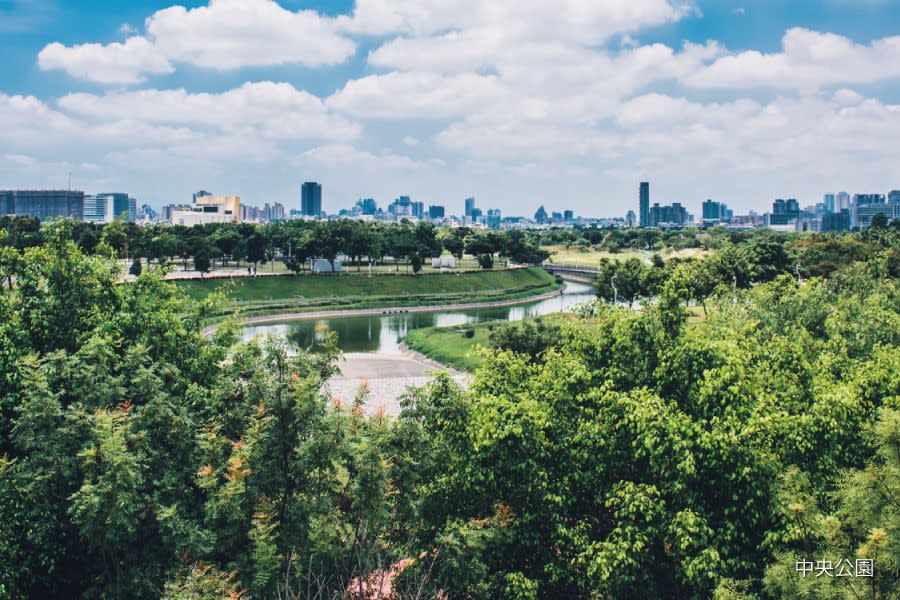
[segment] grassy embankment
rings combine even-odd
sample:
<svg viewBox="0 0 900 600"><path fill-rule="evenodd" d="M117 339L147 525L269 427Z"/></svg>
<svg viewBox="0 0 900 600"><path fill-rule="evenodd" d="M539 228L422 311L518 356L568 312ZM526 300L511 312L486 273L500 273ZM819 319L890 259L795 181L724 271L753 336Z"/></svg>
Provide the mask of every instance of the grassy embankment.
<svg viewBox="0 0 900 600"><path fill-rule="evenodd" d="M568 265L588 267L597 267L603 259L616 260L625 260L629 258L638 258L647 261L655 252L644 252L639 250L627 249L615 253L603 250L595 250L591 248L583 248L559 246L546 246L543 248L551 253L550 260L554 263ZM701 249L690 248L681 250L665 249L657 252L666 260L677 258L704 258L709 252Z"/></svg>
<svg viewBox="0 0 900 600"><path fill-rule="evenodd" d="M471 351L477 346L489 347L489 337L492 330L504 323L478 323L447 327L432 327L413 330L405 337L404 342L409 348L424 355L437 362L463 371L473 371L483 365L483 359ZM577 321L573 315L554 314L536 318L550 320L575 322L585 327L591 327L591 320ZM688 307L690 314L687 321L696 323L705 319L701 307ZM467 331L472 331L471 337L468 337Z"/></svg>
<svg viewBox="0 0 900 600"><path fill-rule="evenodd" d="M455 273L431 273L414 276L385 274L369 277L362 275L311 275L175 281L192 298L200 299L216 291L221 291L234 301L218 317L239 310L246 316L330 310L422 306L497 301L524 298L560 289L554 277L539 267L525 269Z"/></svg>

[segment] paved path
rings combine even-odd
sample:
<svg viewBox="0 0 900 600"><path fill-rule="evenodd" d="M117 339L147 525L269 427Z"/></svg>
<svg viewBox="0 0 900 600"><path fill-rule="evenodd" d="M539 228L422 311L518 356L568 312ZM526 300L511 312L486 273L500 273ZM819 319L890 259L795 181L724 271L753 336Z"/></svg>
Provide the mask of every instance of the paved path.
<svg viewBox="0 0 900 600"><path fill-rule="evenodd" d="M415 353L409 352L401 356L372 353L344 353L339 363L341 374L330 379L326 385L332 396L339 399L346 404L352 403L360 387L364 385L370 390L363 408L370 415L380 412L393 416L400 413L400 398L409 387L417 387L426 384L431 378L431 374L441 368L425 362ZM451 375L460 385L467 386L468 376L461 372L450 370Z"/></svg>
<svg viewBox="0 0 900 600"><path fill-rule="evenodd" d="M245 326L292 321L364 316L372 316L402 313L418 313L439 312L511 306L545 300L561 295L562 289L551 292L509 300L437 305L431 305L400 307L386 307L365 309L329 310L292 313L284 313L244 318L241 323ZM203 330L203 335L209 335L217 329L218 325L211 325Z"/></svg>

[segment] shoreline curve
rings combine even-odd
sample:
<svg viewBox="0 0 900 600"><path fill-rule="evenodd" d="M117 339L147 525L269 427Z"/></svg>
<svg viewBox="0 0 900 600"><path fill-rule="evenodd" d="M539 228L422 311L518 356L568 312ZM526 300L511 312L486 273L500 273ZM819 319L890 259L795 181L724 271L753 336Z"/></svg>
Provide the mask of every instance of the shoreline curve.
<svg viewBox="0 0 900 600"><path fill-rule="evenodd" d="M565 287L566 284L554 291L526 297L506 300L438 305L395 307L386 307L359 309L312 311L295 313L283 313L244 318L241 322L243 327L273 323L334 318L368 316L387 316L393 313L422 313L512 306L550 299L562 294ZM210 335L218 329L219 325L215 324L202 329L202 335Z"/></svg>

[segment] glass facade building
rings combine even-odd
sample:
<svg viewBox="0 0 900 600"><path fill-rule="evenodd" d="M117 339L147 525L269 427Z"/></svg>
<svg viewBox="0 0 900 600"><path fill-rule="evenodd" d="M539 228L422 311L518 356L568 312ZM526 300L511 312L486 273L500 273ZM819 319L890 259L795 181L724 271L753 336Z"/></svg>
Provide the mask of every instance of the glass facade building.
<svg viewBox="0 0 900 600"><path fill-rule="evenodd" d="M316 217L317 218L321 216L322 208L322 185L316 182L304 182L301 188L301 213L306 216Z"/></svg>
<svg viewBox="0 0 900 600"><path fill-rule="evenodd" d="M67 217L82 221L83 215L84 192L80 191L54 190L7 190L0 192L0 209L4 210L4 214L39 217L42 221L56 217Z"/></svg>

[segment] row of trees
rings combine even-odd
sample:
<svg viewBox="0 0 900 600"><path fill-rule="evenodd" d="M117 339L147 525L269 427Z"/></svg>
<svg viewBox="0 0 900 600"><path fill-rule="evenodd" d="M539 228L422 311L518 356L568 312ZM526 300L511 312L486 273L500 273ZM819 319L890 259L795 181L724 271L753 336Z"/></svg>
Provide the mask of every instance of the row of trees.
<svg viewBox="0 0 900 600"><path fill-rule="evenodd" d="M113 252L120 258L143 259L165 262L177 257L186 262L191 259L200 270L208 270L211 261L246 263L256 266L280 258L292 271L301 272L310 258L323 258L333 263L340 256L352 257L358 268L364 263L379 263L389 258L398 268L403 263L417 273L426 261L447 252L459 259L465 254L474 256L483 268L491 268L496 257L504 257L516 263L538 263L549 255L539 248L537 235L521 231L484 231L466 227L439 229L429 222L389 224L368 223L354 220L321 221L316 222L298 220L266 225L240 224L211 224L197 227L167 226L146 227L119 221L104 225L74 223L73 239L86 253ZM23 217L3 217L0 224L8 232L4 244L21 252L26 248L40 245L44 239L39 221ZM141 269L139 262L134 275Z"/></svg>
<svg viewBox="0 0 900 600"><path fill-rule="evenodd" d="M587 318L497 328L488 359L465 390L444 374L408 394L399 417L364 416L365 387L355 398L336 398L324 386L336 367L334 347L315 355L276 339L240 344L236 323L227 322L211 337L201 335L202 320L222 298L190 302L152 271L122 285L117 262L79 248L74 223L56 222L41 228L42 244L25 250L9 266L12 282L0 295L0 596L113 598L350 597L353 578L404 561L393 587L400 597L491 598L717 598L723 600L778 598L894 599L900 592L900 291L893 265L900 249L896 231L873 237L846 236L869 249L864 257L823 277L774 273L772 280L709 294L707 319L688 324L684 288L671 276L641 313L600 302ZM873 559L873 576L836 577L838 563ZM830 560L833 576L798 573L796 565Z"/></svg>
<svg viewBox="0 0 900 600"><path fill-rule="evenodd" d="M787 237L761 230L748 234L738 244L728 243L703 260L675 258L665 262L659 254L653 254L649 263L633 257L623 260L602 260L595 284L598 297L608 302L622 302L632 306L636 301L654 299L668 286L679 291L680 295L701 305L706 313L706 299L718 290L733 294L737 290L772 281L782 275L790 275L800 280L815 276L826 277L876 254L882 254L884 270L892 277L900 276L900 256L887 241L896 237L896 231L874 228L861 234L838 236Z"/></svg>

